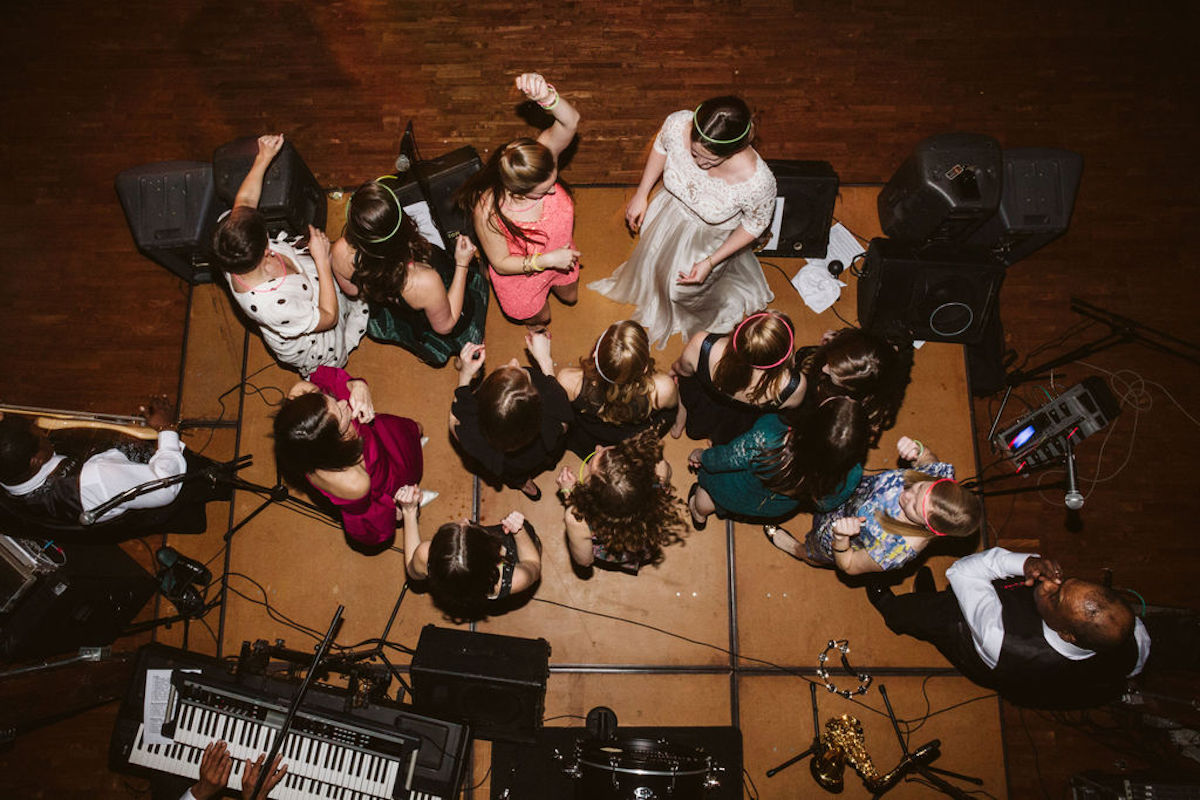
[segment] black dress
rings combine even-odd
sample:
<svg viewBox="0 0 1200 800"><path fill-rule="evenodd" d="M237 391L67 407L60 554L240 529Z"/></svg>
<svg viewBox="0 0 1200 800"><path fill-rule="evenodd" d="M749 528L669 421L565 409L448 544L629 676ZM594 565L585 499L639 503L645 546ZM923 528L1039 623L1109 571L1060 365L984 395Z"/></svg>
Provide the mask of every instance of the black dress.
<svg viewBox="0 0 1200 800"><path fill-rule="evenodd" d="M597 446L610 446L615 445L651 428L657 429L661 435L672 422L676 413L676 408L649 410L644 421L631 423L614 423L603 420L584 407L582 395L570 403L575 415L568 434L567 448L581 457L585 457L595 450Z"/></svg>
<svg viewBox="0 0 1200 800"><path fill-rule="evenodd" d="M468 468L490 481L518 489L529 479L555 467L563 452L565 437L564 426L569 425L574 415L569 401L563 389L553 377L544 375L536 364L525 368L542 401L542 421L538 436L530 443L515 451L506 453L496 449L484 437L479 423L478 402L470 386L456 388L450 412L459 422L456 434L462 453L467 456Z"/></svg>
<svg viewBox="0 0 1200 800"><path fill-rule="evenodd" d="M696 370L693 375L680 378L678 385L680 400L687 412L686 431L689 438L696 440L711 439L714 445L726 444L738 436L748 431L762 415L775 411L786 402L801 385L802 375L793 362L791 378L776 400L759 405L750 404L731 397L718 390L711 382L709 359L713 344L726 334L710 334L703 340Z"/></svg>

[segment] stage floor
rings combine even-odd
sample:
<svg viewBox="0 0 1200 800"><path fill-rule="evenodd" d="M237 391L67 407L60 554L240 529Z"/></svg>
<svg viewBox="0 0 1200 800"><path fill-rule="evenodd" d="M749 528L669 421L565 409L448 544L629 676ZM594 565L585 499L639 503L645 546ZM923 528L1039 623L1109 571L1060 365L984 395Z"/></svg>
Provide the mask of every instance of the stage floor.
<svg viewBox="0 0 1200 800"><path fill-rule="evenodd" d="M998 700L955 674L931 646L889 633L862 591L831 572L810 568L773 548L756 525L712 523L668 551L664 563L635 577L597 570L588 581L576 577L569 564L552 472L539 477L544 499L535 504L516 491L496 492L474 481L452 449L445 429L456 375L452 368L433 370L398 348L364 340L347 369L370 382L377 410L415 418L427 433L424 486L441 494L423 513L425 535L443 521L470 516L475 505L486 522L517 508L536 526L544 544L542 583L531 603L478 625L480 631L548 639L553 649L545 715L551 725L574 724L594 706L609 705L627 725L737 725L744 735L744 766L762 798L818 795L803 764L767 780L765 770L807 746L811 737L808 687L818 657L830 639L850 639L852 664L886 685L898 716L914 721L945 708L912 734L912 747L938 737L943 753L936 766L981 777L988 792L1001 798L1006 792ZM284 639L292 649L310 650L311 637L269 617L262 601L293 620L323 632L339 602L347 607L339 643L348 644L380 636L404 584L403 554L397 547L369 558L348 548L337 525L275 504L236 533L230 550L231 592L224 610L222 650L235 654L243 641ZM274 407L297 376L276 366L256 336L246 334L221 287L206 285L192 288L181 412L185 418L235 421L238 427L194 430L187 444L219 460L250 452L256 459L241 476L267 486L276 481L269 431ZM917 352L911 385L897 424L870 456L868 468L895 466L895 442L902 434L918 437L966 476L976 472L970 404L961 345L928 344ZM623 225L623 205L632 188L577 187L576 242L583 255L582 284L605 276L624 260L633 244ZM631 310L582 287L576 308L553 305L553 353L559 365L575 363L609 322L627 317ZM821 719L848 712L863 720L868 748L882 773L897 762L900 753L875 688L855 704L820 690ZM811 313L788 281L804 261L779 258L763 265L778 308L796 322L798 344L816 342L824 331L845 325L831 312ZM261 504L255 495L239 491L229 511L210 507L211 529L202 536L172 537L172 546L221 570L222 534ZM843 186L834 215L860 237L878 236L874 187ZM451 626L423 593L408 592L388 639L412 647L425 623ZM492 364L523 357L524 328L507 323L492 302L486 339ZM695 442L664 439L680 496L691 483L685 460ZM187 633L191 650L216 651L216 613L208 617L213 633L193 624ZM487 744L481 744L475 760L475 797L488 796ZM848 274L837 311L855 321L855 279ZM664 371L683 346L677 336L655 358ZM892 797L928 797L929 788L910 783L895 788ZM952 558L941 553L927 559L939 579ZM182 644L183 627L160 632L160 642ZM860 780L847 775L847 796L867 796ZM801 514L786 527L802 537L809 519ZM579 459L568 453L563 462L577 468ZM340 222L340 207L328 216Z"/></svg>

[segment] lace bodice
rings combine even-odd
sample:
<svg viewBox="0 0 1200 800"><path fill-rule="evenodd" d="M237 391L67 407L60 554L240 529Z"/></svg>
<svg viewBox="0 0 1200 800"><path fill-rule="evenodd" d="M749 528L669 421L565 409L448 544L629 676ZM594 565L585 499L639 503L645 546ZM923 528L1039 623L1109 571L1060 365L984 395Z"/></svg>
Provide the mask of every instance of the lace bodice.
<svg viewBox="0 0 1200 800"><path fill-rule="evenodd" d="M683 110L668 115L654 143L655 150L666 155L663 179L664 187L707 224L729 230L736 228L739 224L755 237L766 229L772 220L776 193L776 181L765 161L755 153L757 168L751 178L738 184L730 184L698 167L692 159L690 149L691 111Z"/></svg>

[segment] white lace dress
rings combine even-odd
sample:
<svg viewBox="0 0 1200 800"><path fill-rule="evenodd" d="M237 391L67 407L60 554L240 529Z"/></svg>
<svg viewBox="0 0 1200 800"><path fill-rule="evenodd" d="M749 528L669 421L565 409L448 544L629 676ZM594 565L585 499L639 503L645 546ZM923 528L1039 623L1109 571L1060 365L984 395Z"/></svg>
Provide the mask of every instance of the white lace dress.
<svg viewBox="0 0 1200 800"><path fill-rule="evenodd" d="M739 225L757 237L771 223L776 193L776 180L763 160L755 153L757 166L751 179L731 185L699 168L690 157L691 110L672 113L664 123L653 145L657 151L666 155L662 188L648 205L639 239L630 257L611 277L590 283L588 287L614 300L638 306L634 318L647 329L650 339L662 349L673 334L682 333L685 341L699 331L727 333L747 314L765 308L773 298L755 254L748 247L715 266L703 285L678 285L676 273L689 271L693 264L712 254Z"/></svg>
<svg viewBox="0 0 1200 800"><path fill-rule="evenodd" d="M360 299L346 297L334 282L338 303L338 314L336 326L323 332L312 332L320 320L319 287L315 262L305 249L300 249L285 240L281 238L270 243L269 248L291 260L302 272L298 274L290 272L279 278L269 280L248 291L240 292L232 275L226 274L233 298L246 316L258 325L265 344L278 360L306 377L320 366L343 367L365 333L369 316L368 304Z"/></svg>

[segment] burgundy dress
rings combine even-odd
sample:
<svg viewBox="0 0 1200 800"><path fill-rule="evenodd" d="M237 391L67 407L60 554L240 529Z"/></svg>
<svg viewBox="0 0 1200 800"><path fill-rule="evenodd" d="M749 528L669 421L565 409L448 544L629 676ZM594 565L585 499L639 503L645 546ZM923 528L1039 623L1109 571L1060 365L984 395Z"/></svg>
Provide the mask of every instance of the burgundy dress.
<svg viewBox="0 0 1200 800"><path fill-rule="evenodd" d="M386 414L377 414L371 423L351 422L363 442L363 462L370 479L370 489L366 495L356 500L346 500L317 489L341 510L344 530L351 539L369 546L387 543L394 536L396 525L396 505L393 498L400 487L419 483L423 474L423 460L419 428L415 420ZM308 379L324 392L339 400L349 399L348 381L353 380L343 369L320 366Z"/></svg>

